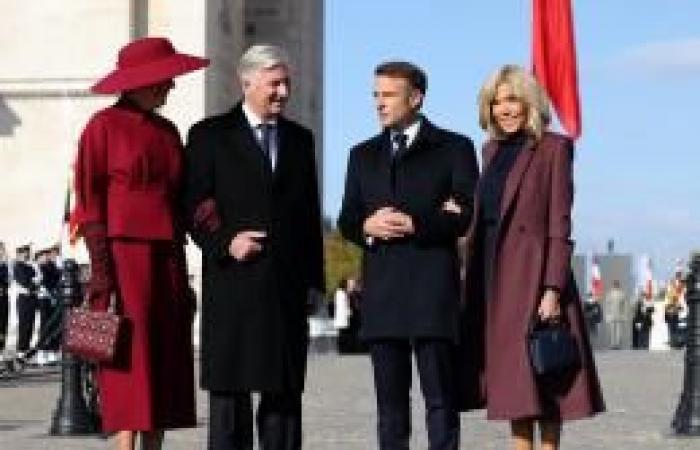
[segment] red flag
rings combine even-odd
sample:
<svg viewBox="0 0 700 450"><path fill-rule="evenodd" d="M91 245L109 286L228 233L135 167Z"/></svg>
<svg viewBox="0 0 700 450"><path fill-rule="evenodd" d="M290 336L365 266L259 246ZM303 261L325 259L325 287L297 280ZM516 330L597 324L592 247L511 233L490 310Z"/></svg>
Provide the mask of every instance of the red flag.
<svg viewBox="0 0 700 450"><path fill-rule="evenodd" d="M592 265L591 282L591 292L594 300L598 300L602 299L604 295L604 289L599 262L594 256Z"/></svg>
<svg viewBox="0 0 700 450"><path fill-rule="evenodd" d="M581 121L578 88L576 56L572 14L570 0L533 0L533 42L532 46L533 66L533 72L549 96L563 127L571 137L578 138L581 133Z"/></svg>

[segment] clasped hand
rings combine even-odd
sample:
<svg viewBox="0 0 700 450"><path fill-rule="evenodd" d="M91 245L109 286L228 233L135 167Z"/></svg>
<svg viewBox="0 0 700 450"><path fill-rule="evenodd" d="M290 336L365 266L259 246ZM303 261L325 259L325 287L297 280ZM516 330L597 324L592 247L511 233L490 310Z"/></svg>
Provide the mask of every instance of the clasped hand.
<svg viewBox="0 0 700 450"><path fill-rule="evenodd" d="M559 294L556 290L550 289L546 289L541 299L538 309L538 315L540 320L544 322L549 321L556 321L560 319L561 315L561 309L559 301Z"/></svg>
<svg viewBox="0 0 700 450"><path fill-rule="evenodd" d="M386 241L409 236L415 233L413 219L409 215L402 212L393 207L384 207L379 209L366 219L363 225L363 230L365 235Z"/></svg>
<svg viewBox="0 0 700 450"><path fill-rule="evenodd" d="M261 231L248 230L237 233L230 243L228 249L229 255L238 261L244 261L248 260L263 250L263 242L268 233Z"/></svg>

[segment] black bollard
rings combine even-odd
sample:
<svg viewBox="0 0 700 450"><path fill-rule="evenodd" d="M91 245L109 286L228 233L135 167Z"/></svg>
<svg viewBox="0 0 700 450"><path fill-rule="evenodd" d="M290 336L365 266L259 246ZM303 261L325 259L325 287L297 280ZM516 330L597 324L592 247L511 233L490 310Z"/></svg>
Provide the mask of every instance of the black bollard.
<svg viewBox="0 0 700 450"><path fill-rule="evenodd" d="M52 419L50 434L55 435L80 435L97 433L97 428L94 416L89 410L86 404L83 388L81 361L69 354L64 353L62 361L62 378L61 393L55 410ZM78 306L82 300L82 292L78 266L74 260L69 259L64 262L63 271L59 286L58 298L62 303L63 308ZM65 325L65 313L64 315L64 327Z"/></svg>
<svg viewBox="0 0 700 450"><path fill-rule="evenodd" d="M689 309L687 322L688 332L688 338L685 357L685 365L683 389L672 423L672 427L677 435L694 436L700 436L700 253L696 253L691 256L690 271L686 279L686 298Z"/></svg>

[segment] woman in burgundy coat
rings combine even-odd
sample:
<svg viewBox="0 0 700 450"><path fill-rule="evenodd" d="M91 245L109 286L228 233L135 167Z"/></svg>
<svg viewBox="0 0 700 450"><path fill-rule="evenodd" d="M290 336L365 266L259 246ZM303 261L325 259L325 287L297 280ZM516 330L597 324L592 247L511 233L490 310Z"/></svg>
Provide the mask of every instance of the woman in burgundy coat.
<svg viewBox="0 0 700 450"><path fill-rule="evenodd" d="M130 43L120 51L116 70L92 87L93 92L105 94L122 93L116 104L94 114L82 133L75 168L76 207L73 215L88 247L91 263L91 278L88 289L88 300L93 308L107 309L112 297L116 299L116 308L126 319L126 332L119 343L114 362L99 366L98 377L103 430L116 433L117 449L133 449L137 432L142 432L143 449L160 449L164 429L195 426L194 375L191 327L193 300L188 289L184 251L184 234L178 224L182 158L182 146L176 126L153 111L165 103L168 92L174 86L173 77L204 67L208 60L178 53L165 38L145 38Z"/></svg>
<svg viewBox="0 0 700 450"><path fill-rule="evenodd" d="M581 304L570 266L573 244L571 238L571 214L573 195L573 144L569 138L545 130L550 120L549 106L546 96L533 77L518 66L503 66L486 81L479 95L480 123L490 137L483 150L484 171L478 186L476 214L467 236L467 263L465 294L465 344L470 367L464 380L472 394L467 408L486 407L488 419L509 420L516 449L532 449L534 424L539 423L543 449L558 449L563 421L591 416L604 410L604 404L583 318ZM569 325L580 349L581 363L575 371L566 376L544 379L535 376L529 360L527 334L533 321L553 321L560 320Z"/></svg>

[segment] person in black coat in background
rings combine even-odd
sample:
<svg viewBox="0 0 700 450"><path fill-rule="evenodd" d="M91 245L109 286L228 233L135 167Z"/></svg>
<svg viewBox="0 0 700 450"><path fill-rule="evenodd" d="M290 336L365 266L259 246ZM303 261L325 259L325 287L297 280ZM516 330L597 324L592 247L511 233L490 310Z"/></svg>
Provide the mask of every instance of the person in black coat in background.
<svg viewBox="0 0 700 450"><path fill-rule="evenodd" d="M653 323L652 318L653 312L654 310L653 301L646 301L646 293L642 292L638 300L635 305L634 313L632 321L633 330L632 335L632 349L648 349L649 345L650 331Z"/></svg>
<svg viewBox="0 0 700 450"><path fill-rule="evenodd" d="M9 321L9 286L11 278L10 266L4 242L0 241L0 363L4 360L4 352L6 344L7 332Z"/></svg>
<svg viewBox="0 0 700 450"><path fill-rule="evenodd" d="M16 259L14 263L12 272L13 278L17 285L18 292L16 300L16 304L18 320L18 329L17 352L19 357L23 358L26 353L29 349L33 334L38 301L37 298L39 273L35 267L30 261L30 257L31 253L29 245L24 245L16 248Z"/></svg>
<svg viewBox="0 0 700 450"><path fill-rule="evenodd" d="M277 46L255 45L241 56L238 69L244 100L227 113L202 120L190 129L186 151L186 174L185 202L193 239L202 250L203 258L201 348L201 384L210 394L209 450L253 449L251 392L262 393L256 418L261 449L300 449L302 444L301 397L304 385L308 341L307 300L324 287L322 233L313 136L310 130L281 116L290 91L289 60L285 52Z"/></svg>
<svg viewBox="0 0 700 450"><path fill-rule="evenodd" d="M47 248L41 249L36 253L37 263L40 275L39 279L38 306L40 315L39 350L37 354L37 361L39 365L54 363L58 360L57 352L59 347L60 336L57 332L61 325L61 319L56 315L58 310L58 300L56 296L61 276L61 270L57 264L54 246Z"/></svg>
<svg viewBox="0 0 700 450"><path fill-rule="evenodd" d="M454 345L458 338L459 266L456 244L458 236L464 233L472 214L472 197L479 174L473 144L467 137L438 128L420 114L427 83L425 73L413 64L399 61L381 64L375 70L374 95L382 133L352 148L349 158L345 190L338 225L344 237L363 247L363 296L361 304L362 336L368 343L373 368L378 408L379 449L383 450L408 449L410 420L411 353L415 354L426 408L426 419L431 450L457 449L459 445L459 420L455 402L455 384L453 368Z"/></svg>

